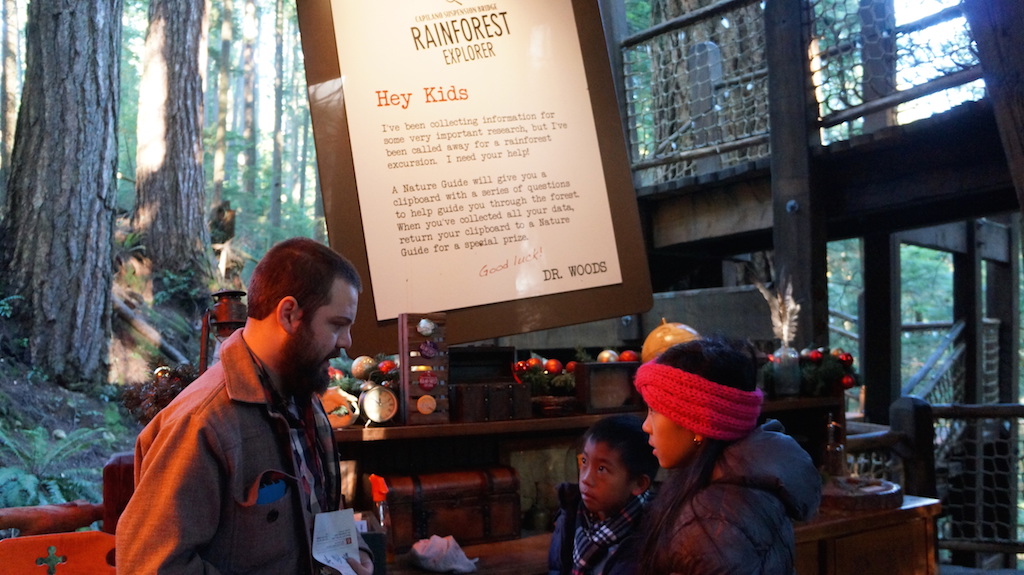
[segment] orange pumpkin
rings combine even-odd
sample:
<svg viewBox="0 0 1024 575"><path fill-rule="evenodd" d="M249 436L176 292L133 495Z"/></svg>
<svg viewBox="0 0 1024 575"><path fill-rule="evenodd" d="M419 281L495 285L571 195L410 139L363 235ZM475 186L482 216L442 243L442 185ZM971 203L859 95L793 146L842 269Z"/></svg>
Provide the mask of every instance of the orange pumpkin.
<svg viewBox="0 0 1024 575"><path fill-rule="evenodd" d="M671 323L662 318L661 324L649 333L644 342L641 351L641 362L648 362L656 357L669 347L679 343L683 343L700 338L699 333L690 326L680 323Z"/></svg>
<svg viewBox="0 0 1024 575"><path fill-rule="evenodd" d="M338 387L332 386L327 389L321 396L321 402L327 415L332 428L336 429L345 427L354 423L359 414L357 398L345 392Z"/></svg>

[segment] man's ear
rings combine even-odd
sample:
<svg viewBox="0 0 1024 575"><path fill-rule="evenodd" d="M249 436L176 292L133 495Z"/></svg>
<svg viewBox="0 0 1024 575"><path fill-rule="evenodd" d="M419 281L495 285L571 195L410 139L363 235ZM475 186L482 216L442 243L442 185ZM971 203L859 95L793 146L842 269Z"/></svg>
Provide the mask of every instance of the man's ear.
<svg viewBox="0 0 1024 575"><path fill-rule="evenodd" d="M292 334L297 330L303 315L302 310L297 301L293 296L288 296L280 300L275 310L275 316L278 322L287 333Z"/></svg>

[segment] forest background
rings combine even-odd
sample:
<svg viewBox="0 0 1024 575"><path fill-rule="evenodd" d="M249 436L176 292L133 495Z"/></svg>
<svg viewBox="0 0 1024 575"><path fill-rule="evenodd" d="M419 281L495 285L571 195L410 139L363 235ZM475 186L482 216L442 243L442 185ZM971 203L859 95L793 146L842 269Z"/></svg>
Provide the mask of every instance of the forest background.
<svg viewBox="0 0 1024 575"><path fill-rule="evenodd" d="M272 243L294 235L326 240L295 5L283 0L224 0L204 3L173 0L2 0L0 105L0 508L81 499L98 501L100 467L113 452L130 450L140 426L119 402L123 387L151 379L156 366L194 363L199 354L201 317L218 289L244 289L248 271ZM904 322L952 321L952 261L948 255L907 246L902 249ZM855 350L857 302L861 290L860 245L854 238L829 245L829 294L837 345ZM908 374L928 355L905 346L903 366ZM650 12L649 2L626 2L632 19L644 20Z"/></svg>

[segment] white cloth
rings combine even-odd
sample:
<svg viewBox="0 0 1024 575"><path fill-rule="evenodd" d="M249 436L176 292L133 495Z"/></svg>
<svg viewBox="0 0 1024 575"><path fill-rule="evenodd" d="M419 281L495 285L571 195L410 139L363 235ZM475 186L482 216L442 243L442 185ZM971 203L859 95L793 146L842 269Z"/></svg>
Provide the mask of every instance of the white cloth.
<svg viewBox="0 0 1024 575"><path fill-rule="evenodd" d="M414 543L411 550L411 559L414 564L424 569L439 572L470 573L476 571L477 558L470 560L452 536L441 537L433 535L428 539L423 539Z"/></svg>

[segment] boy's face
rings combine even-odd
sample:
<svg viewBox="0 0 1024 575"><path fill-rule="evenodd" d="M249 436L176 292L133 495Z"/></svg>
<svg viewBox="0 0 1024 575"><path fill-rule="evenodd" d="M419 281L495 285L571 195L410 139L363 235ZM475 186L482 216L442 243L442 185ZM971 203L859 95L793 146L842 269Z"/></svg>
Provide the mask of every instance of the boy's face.
<svg viewBox="0 0 1024 575"><path fill-rule="evenodd" d="M632 479L618 451L611 448L604 442L596 442L592 439L587 439L580 461L580 477L579 484L583 502L587 509L596 515L600 521L619 513L631 497L643 493L650 484L650 479L645 475Z"/></svg>

